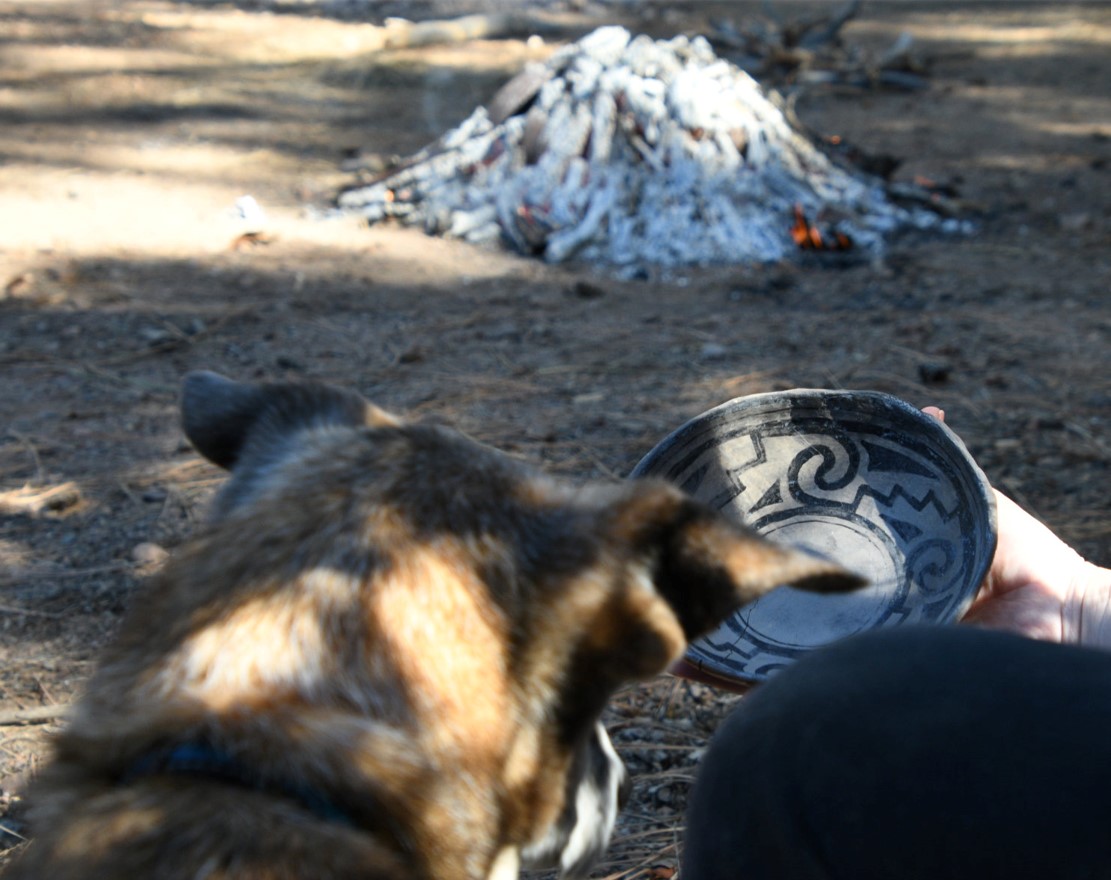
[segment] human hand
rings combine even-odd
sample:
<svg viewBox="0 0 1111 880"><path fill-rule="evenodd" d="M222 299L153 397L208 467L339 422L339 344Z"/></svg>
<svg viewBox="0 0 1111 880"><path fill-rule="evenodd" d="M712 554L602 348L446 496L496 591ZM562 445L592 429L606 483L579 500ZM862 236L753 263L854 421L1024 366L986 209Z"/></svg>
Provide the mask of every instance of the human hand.
<svg viewBox="0 0 1111 880"><path fill-rule="evenodd" d="M962 622L1009 631L1039 639L1111 649L1111 572L1087 562L1043 524L1002 493L993 489L997 505L998 525L998 543L989 573ZM936 407L924 407L925 412L944 422L944 412Z"/></svg>

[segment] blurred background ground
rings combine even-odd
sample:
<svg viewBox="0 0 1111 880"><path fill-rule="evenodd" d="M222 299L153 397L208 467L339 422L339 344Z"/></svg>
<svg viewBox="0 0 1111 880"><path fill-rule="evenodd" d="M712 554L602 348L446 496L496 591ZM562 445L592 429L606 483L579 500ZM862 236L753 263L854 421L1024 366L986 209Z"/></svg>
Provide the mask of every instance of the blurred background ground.
<svg viewBox="0 0 1111 880"><path fill-rule="evenodd" d="M383 51L377 27L388 14L424 18L522 6L510 3L255 2L242 4L26 0L0 3L0 778L12 830L21 830L18 796L45 751L45 741L145 576L192 531L220 477L183 443L176 419L177 383L189 368L212 368L240 378L310 377L350 385L391 409L444 416L481 439L575 477L623 476L656 441L692 415L737 395L797 386L878 389L920 405L940 404L991 479L1097 563L1111 564L1109 342L1111 338L1111 6L1067 3L866 3L841 35L856 46L883 47L907 31L926 70L926 89L811 87L797 96L797 115L812 130L900 160L894 179L930 178L978 209L979 231L966 238L900 239L882 261L845 266L781 265L703 269L662 281L617 281L585 266L556 266L324 214L353 160L411 153L462 119L529 59L602 23L619 22L656 36L705 32L713 18L761 15L761 3L532 3L565 33L541 41L511 38ZM609 721L641 784L606 872L666 879L676 860L683 800L702 745L731 702L707 688L661 680L620 695ZM266 237L252 243L232 206L247 193L267 212ZM784 16L803 15L821 4L775 4Z"/></svg>

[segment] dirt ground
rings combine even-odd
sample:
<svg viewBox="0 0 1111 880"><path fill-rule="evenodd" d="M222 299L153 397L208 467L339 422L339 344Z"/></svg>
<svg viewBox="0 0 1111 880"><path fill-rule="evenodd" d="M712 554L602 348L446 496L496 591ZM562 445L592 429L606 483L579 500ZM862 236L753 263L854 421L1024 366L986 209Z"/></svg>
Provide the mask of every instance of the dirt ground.
<svg viewBox="0 0 1111 880"><path fill-rule="evenodd" d="M734 396L789 387L871 388L942 408L990 477L1090 558L1111 565L1111 381L1111 94L1111 5L1060 3L871 3L843 30L846 42L885 46L906 30L928 68L928 88L916 92L811 88L798 98L798 116L812 129L900 159L896 180L924 176L955 188L977 210L978 232L965 238L904 238L879 262L841 267L783 265L695 270L668 281L617 281L588 267L556 266L324 214L352 156L407 154L458 122L544 46L513 39L377 52L371 25L314 15L311 3L282 14L223 5L125 1L0 0L0 781L12 835L0 831L0 850L24 831L18 799L64 712L145 576L193 530L221 476L182 442L175 398L184 371L207 367L241 378L310 377L350 385L389 408L447 418L481 439L575 477L624 476L656 441L691 416ZM683 800L701 747L732 701L706 688L662 680L620 695L611 718L621 750L642 779L607 872L663 878L676 861ZM570 36L618 19L658 36L704 30L713 4L573 4L563 18ZM232 206L248 193L267 211L266 243L235 245L246 228ZM736 18L760 5L734 2L716 6Z"/></svg>

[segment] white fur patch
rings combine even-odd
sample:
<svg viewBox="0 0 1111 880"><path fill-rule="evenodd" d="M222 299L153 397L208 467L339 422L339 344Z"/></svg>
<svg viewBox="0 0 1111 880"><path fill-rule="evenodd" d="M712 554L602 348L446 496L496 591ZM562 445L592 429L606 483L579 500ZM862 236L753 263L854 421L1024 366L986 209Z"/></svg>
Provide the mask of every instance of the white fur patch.
<svg viewBox="0 0 1111 880"><path fill-rule="evenodd" d="M598 722L595 731L595 742L586 746L589 750L598 747L604 762L599 766L595 755L590 756L580 778L574 781L574 825L567 826L567 812L548 832L545 838L522 852L523 860L529 868L550 868L558 865L562 878L583 877L608 846L620 807L620 792L627 779L627 771L615 751L603 726Z"/></svg>
<svg viewBox="0 0 1111 880"><path fill-rule="evenodd" d="M619 808L619 792L627 773L603 726L599 722L596 727L598 742L607 760L608 768L605 778L600 780L588 774L580 780L576 795L576 824L561 854L560 860L561 876L573 876L584 872L608 845L614 829Z"/></svg>
<svg viewBox="0 0 1111 880"><path fill-rule="evenodd" d="M520 869L520 856L516 847L509 846L502 849L497 855L487 875L487 880L518 880Z"/></svg>

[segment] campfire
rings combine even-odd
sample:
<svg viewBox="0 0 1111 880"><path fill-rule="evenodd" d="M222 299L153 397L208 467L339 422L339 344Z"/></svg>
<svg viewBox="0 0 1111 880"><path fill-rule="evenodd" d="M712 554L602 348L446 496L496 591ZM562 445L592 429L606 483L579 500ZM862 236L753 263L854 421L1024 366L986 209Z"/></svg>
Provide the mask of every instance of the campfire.
<svg viewBox="0 0 1111 880"><path fill-rule="evenodd" d="M955 225L927 208L893 202L883 181L837 163L790 124L776 99L737 66L717 57L705 38L678 36L665 42L631 34L622 27L603 27L559 51L545 63L529 66L455 129L376 180L347 190L339 197L340 208L360 213L373 223L392 218L436 234L478 243L501 243L554 263L576 258L635 272L654 267L777 261L808 251L849 251L874 256L898 230Z"/></svg>

